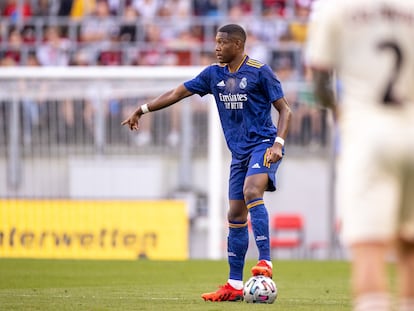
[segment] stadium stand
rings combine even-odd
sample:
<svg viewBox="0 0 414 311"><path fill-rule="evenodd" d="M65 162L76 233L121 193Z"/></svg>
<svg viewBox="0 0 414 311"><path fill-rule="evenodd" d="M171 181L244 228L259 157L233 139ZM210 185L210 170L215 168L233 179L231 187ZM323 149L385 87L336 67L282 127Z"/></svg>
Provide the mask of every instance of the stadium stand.
<svg viewBox="0 0 414 311"><path fill-rule="evenodd" d="M161 65L176 66L205 65L215 61L213 54L215 31L220 24L233 21L243 24L249 33L248 52L250 56L271 65L285 85L287 96L295 111L290 132L290 143L297 145L325 146L327 140L325 112L316 107L311 94L306 87L297 87L298 83L307 82L307 73L303 64L302 45L305 35L311 0L229 0L225 1L179 0L154 0L150 1L130 0L94 0L85 1L67 0L63 1L49 0L8 0L0 4L1 19L0 24L0 66L156 66ZM66 102L58 114L69 126L75 110L83 110L83 127L87 128L91 114L90 106L87 102L77 105ZM119 111L119 104L114 101L110 104L112 113ZM40 109L39 105L32 105L32 111ZM172 119L173 131L177 132L174 119ZM147 142L141 139L138 143Z"/></svg>

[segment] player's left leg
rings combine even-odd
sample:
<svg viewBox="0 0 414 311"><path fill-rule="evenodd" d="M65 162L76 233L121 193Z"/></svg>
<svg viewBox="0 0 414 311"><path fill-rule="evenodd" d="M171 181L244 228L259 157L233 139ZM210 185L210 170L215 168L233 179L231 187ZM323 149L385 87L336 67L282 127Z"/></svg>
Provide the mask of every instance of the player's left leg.
<svg viewBox="0 0 414 311"><path fill-rule="evenodd" d="M264 145L258 147L252 154L249 163L243 190L244 197L248 211L249 209L251 223L255 240L259 253L259 261L257 265L252 268L252 275L264 275L272 278L272 267L270 247L269 215L263 199L264 191L274 191L276 188L276 172L281 162L281 160L269 166L266 159L266 151L268 146Z"/></svg>
<svg viewBox="0 0 414 311"><path fill-rule="evenodd" d="M351 286L353 291L354 303L353 311L387 311L391 310L391 298L389 292L388 284L386 259L389 250L388 243L382 242L364 242L362 243L356 243L351 246L352 256Z"/></svg>
<svg viewBox="0 0 414 311"><path fill-rule="evenodd" d="M392 302L387 270L387 260L397 233L397 216L399 212L400 192L401 194L399 175L395 169L397 162L392 165L382 157L377 155L382 145L382 141L361 135L354 141L354 136L345 135L341 140L341 153L339 159L337 175L337 206L342 224L341 230L342 240L351 250L352 265L351 280L353 295L354 311L367 310L379 311L383 310L390 311Z"/></svg>
<svg viewBox="0 0 414 311"><path fill-rule="evenodd" d="M270 249L269 217L263 198L264 192L267 186L268 180L268 176L265 172L261 174L255 174L246 178L244 189L244 194L248 211L249 209L251 223L256 244L259 254L259 262L252 270L252 275L265 275L272 278L272 267Z"/></svg>

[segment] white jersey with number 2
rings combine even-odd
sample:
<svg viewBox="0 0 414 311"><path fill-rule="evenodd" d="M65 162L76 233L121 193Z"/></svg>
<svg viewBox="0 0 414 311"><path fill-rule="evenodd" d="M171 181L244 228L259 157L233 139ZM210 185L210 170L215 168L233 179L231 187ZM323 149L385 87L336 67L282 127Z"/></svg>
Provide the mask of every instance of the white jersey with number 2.
<svg viewBox="0 0 414 311"><path fill-rule="evenodd" d="M414 101L414 0L336 0L320 0L313 13L307 50L307 60L314 66L328 69L336 68L343 87L343 102L351 105L346 109L378 109L391 105Z"/></svg>
<svg viewBox="0 0 414 311"><path fill-rule="evenodd" d="M400 234L414 237L414 84L414 0L320 0L315 2L315 7L311 19L306 50L306 60L309 66L323 70L334 70L341 87L338 95L340 104L341 146L338 165L338 206L344 217L344 239L350 243L365 240L390 237Z"/></svg>

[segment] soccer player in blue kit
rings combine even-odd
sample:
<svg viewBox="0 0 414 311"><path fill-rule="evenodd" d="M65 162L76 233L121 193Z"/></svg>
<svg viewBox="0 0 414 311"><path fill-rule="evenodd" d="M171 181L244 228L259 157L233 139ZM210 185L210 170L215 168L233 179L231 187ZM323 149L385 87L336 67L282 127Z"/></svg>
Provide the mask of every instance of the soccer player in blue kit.
<svg viewBox="0 0 414 311"><path fill-rule="evenodd" d="M284 153L284 142L287 135L291 116L291 111L283 92L281 84L269 66L258 61L249 58L245 53L246 32L240 25L229 24L217 29L215 51L219 63L210 65L194 78L140 106L122 123L132 130L138 130L139 119L143 114L162 109L176 103L185 98L194 94L204 95L214 94L225 138L232 157L229 181L228 240L227 251L230 271L227 283L214 292L202 294L202 298L207 301L239 301L243 299L243 270L249 242L248 223L248 213L250 213L250 219L259 255L258 262L251 270L253 275L262 275L273 277L270 247L268 212L263 201L264 191L276 191L276 173ZM277 127L273 124L271 113L272 106L279 112Z"/></svg>

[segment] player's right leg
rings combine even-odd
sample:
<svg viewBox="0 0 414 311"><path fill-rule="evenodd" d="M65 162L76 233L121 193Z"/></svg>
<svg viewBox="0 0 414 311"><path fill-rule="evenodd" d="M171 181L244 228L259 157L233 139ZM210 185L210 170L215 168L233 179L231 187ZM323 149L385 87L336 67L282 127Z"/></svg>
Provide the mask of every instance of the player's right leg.
<svg viewBox="0 0 414 311"><path fill-rule="evenodd" d="M398 309L396 310L403 311L414 310L414 241L400 241L399 246L397 266L398 272L398 291L399 295L398 300Z"/></svg>
<svg viewBox="0 0 414 311"><path fill-rule="evenodd" d="M248 234L247 221L241 222L229 221L228 248L228 261L230 269L228 282L224 285L219 287L218 291L202 294L202 298L206 301L212 301L216 302L225 301L239 301L243 300L243 272L245 257L248 247Z"/></svg>
<svg viewBox="0 0 414 311"><path fill-rule="evenodd" d="M248 249L249 239L247 216L248 212L245 203L243 193L243 187L246 169L244 165L240 165L239 160L233 160L230 171L229 190L229 201L228 222L229 226L227 242L228 263L230 268L228 282L224 285L219 287L218 291L202 294L202 298L207 301L238 301L243 300L243 273L245 258Z"/></svg>

